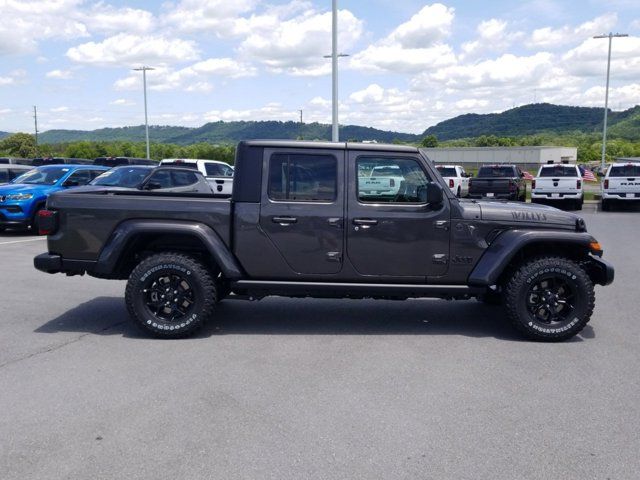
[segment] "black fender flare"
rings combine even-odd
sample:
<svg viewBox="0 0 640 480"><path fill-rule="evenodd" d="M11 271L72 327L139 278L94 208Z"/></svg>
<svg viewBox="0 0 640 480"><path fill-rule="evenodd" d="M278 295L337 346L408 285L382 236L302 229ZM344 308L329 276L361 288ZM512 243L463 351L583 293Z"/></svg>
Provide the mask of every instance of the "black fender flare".
<svg viewBox="0 0 640 480"><path fill-rule="evenodd" d="M130 240L140 234L182 234L192 236L200 240L216 262L225 276L230 279L236 280L244 277L243 271L237 260L216 232L210 227L204 224L185 221L170 221L147 219L125 220L115 228L99 255L95 269L95 273L107 275L113 273L122 255Z"/></svg>
<svg viewBox="0 0 640 480"><path fill-rule="evenodd" d="M488 286L495 285L498 279L515 255L524 247L536 243L553 243L583 247L589 250L590 243L595 242L595 238L586 232L539 230L516 230L505 231L496 238L485 251L468 277L468 285L473 286Z"/></svg>

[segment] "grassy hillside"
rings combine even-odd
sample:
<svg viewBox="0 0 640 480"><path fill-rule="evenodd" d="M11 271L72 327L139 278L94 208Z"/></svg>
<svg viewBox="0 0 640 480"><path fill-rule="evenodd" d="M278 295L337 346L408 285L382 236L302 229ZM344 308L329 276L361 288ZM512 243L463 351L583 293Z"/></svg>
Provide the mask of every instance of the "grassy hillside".
<svg viewBox="0 0 640 480"><path fill-rule="evenodd" d="M220 121L206 124L198 128L159 126L150 126L150 137L153 142L187 145L203 142L216 143L234 143L246 139L293 139L297 138L327 140L331 139L331 126L317 123L303 124L296 122L264 121L247 121L225 122ZM49 144L64 143L78 141L129 141L133 142L144 141L145 137L144 126L137 126L117 128L106 128L92 131L70 130L50 130L40 134L40 142ZM391 142L395 140L406 142L414 142L419 140L419 135L379 130L373 128L347 125L340 127L341 137L345 139L362 140L375 140L379 142Z"/></svg>

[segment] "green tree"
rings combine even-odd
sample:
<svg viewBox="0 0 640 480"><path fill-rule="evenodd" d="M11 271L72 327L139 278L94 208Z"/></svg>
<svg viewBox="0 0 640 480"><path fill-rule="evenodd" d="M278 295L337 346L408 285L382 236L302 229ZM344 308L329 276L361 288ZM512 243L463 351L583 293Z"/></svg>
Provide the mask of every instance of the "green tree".
<svg viewBox="0 0 640 480"><path fill-rule="evenodd" d="M0 151L7 155L29 158L36 156L37 149L34 136L26 133L16 133L0 141Z"/></svg>
<svg viewBox="0 0 640 480"><path fill-rule="evenodd" d="M432 134L426 136L421 140L420 145L421 147L430 148L438 147L438 143L439 143L436 135Z"/></svg>

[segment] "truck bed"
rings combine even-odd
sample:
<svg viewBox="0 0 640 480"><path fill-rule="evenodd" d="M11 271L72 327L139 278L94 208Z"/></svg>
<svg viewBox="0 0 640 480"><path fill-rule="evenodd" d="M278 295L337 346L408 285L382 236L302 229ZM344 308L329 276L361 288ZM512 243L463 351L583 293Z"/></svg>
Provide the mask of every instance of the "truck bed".
<svg viewBox="0 0 640 480"><path fill-rule="evenodd" d="M47 203L47 208L58 211L59 233L48 237L49 251L70 259L95 261L115 229L122 221L134 219L156 219L199 222L212 228L226 245L230 247L231 203L229 198L221 198L211 194L201 194L145 192L118 192L106 190L86 192L65 191L50 196Z"/></svg>

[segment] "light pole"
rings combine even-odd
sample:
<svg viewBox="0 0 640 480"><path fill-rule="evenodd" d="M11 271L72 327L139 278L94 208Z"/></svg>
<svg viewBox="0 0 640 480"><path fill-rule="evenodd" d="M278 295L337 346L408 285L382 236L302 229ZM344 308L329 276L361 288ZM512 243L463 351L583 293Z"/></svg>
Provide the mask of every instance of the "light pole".
<svg viewBox="0 0 640 480"><path fill-rule="evenodd" d="M150 160L150 154L149 133L148 124L147 103L146 80L146 70L154 70L154 67L143 66L132 70L137 71L143 71L143 81L144 99L145 121L146 148L146 158Z"/></svg>
<svg viewBox="0 0 640 480"><path fill-rule="evenodd" d="M332 58L332 142L339 142L338 111L338 58L349 56L346 54L338 54L338 17L337 0L332 0L332 55L325 55L324 58Z"/></svg>
<svg viewBox="0 0 640 480"><path fill-rule="evenodd" d="M628 34L610 33L607 35L600 35L592 37L595 39L608 38L609 41L608 46L607 71L606 79L605 100L604 113L603 136L601 166L601 171L604 171L605 165L606 144L607 134L608 101L610 70L610 66L612 42L612 38L617 37L628 37Z"/></svg>

